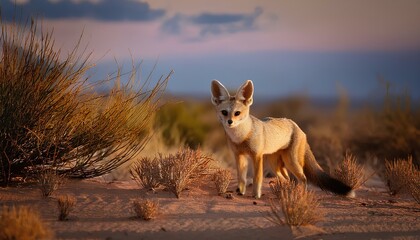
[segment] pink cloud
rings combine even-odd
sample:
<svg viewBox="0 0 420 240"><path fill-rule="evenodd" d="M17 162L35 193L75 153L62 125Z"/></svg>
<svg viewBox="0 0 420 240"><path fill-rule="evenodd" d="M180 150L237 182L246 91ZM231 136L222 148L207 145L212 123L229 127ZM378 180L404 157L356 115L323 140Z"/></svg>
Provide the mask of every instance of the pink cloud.
<svg viewBox="0 0 420 240"><path fill-rule="evenodd" d="M269 2L254 3L254 10L258 3L264 11L254 16L252 7L242 11L235 10L235 5L224 8L219 4L219 13L214 8L211 14L203 15L205 11L197 6L194 10L189 9L182 13L167 6L168 16L153 21L139 22L117 22L89 20L45 20L43 24L50 29L54 28L56 42L58 47L69 49L76 43L84 28L84 41L89 44L89 50L93 51L95 58L110 59L115 58L119 59L130 57L130 52L136 58L155 58L169 56L184 56L191 55L204 57L209 54L222 54L242 52L277 51L384 51L420 50L420 3L407 1L396 3L392 1L346 2L325 1L331 4L320 4L310 3L306 4L277 1ZM189 22L181 19L179 23L183 30L177 34L169 34L162 30L163 24L178 13L184 18L191 19L200 16L199 21L223 17L231 22L216 26L218 31L200 37L200 32L204 30L202 25ZM234 27L239 24L242 16L254 17L252 24L254 28L250 31L228 31L229 24ZM183 1L177 9L182 9L188 7L187 1ZM165 4L151 7L153 8L164 9ZM245 6L252 6L251 2L246 2Z"/></svg>

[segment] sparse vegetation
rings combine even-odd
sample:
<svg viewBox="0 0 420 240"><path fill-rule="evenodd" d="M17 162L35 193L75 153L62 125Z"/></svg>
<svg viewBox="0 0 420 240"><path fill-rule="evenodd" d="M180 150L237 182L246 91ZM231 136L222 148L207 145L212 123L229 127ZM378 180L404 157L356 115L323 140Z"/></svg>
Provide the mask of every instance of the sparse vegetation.
<svg viewBox="0 0 420 240"><path fill-rule="evenodd" d="M210 130L210 126L206 122L202 120L205 112L202 105L183 102L177 102L179 103L166 104L160 108L156 115L156 120L155 125L160 131L164 143L168 146L176 146L184 145L194 149L196 149L203 144Z"/></svg>
<svg viewBox="0 0 420 240"><path fill-rule="evenodd" d="M32 20L30 26L23 24L6 24L0 22L2 30L0 38L1 52L0 75L0 180L5 186L14 178L34 175L39 167L55 169L61 174L65 173L70 177L85 178L99 176L116 168L138 154L143 148L149 138L152 125L151 121L157 109L157 103L171 74L161 77L151 89L146 89L150 84L150 77L142 84L135 83L136 73L135 67L128 75L118 72L111 81L116 82L108 94L96 94L93 89L107 82L88 83L85 72L91 67L88 63L89 54L80 53L77 43L73 51L63 57L59 50L55 50L54 41L51 34L42 32L38 30L36 21ZM127 81L121 77L130 76Z"/></svg>
<svg viewBox="0 0 420 240"><path fill-rule="evenodd" d="M276 180L272 181L270 181L269 185L272 193L276 196L277 199L280 199L281 195L281 191L284 189L290 189L291 187L291 182L289 181L281 181L280 178L276 178Z"/></svg>
<svg viewBox="0 0 420 240"><path fill-rule="evenodd" d="M27 206L9 207L3 206L0 213L0 239L5 240L29 240L48 239L52 239L52 233L50 229L46 227L42 220L39 216L34 210Z"/></svg>
<svg viewBox="0 0 420 240"><path fill-rule="evenodd" d="M213 175L213 182L215 183L216 189L219 195L226 193L226 191L230 183L231 179L231 174L230 170L226 169L218 169Z"/></svg>
<svg viewBox="0 0 420 240"><path fill-rule="evenodd" d="M341 181L352 188L354 190L359 188L367 179L364 172L364 167L360 164L356 160L355 156L348 152L347 152L342 162L338 165L333 173L333 176L337 179Z"/></svg>
<svg viewBox="0 0 420 240"><path fill-rule="evenodd" d="M271 211L268 219L274 223L280 225L288 224L290 226L299 226L313 224L323 219L323 215L322 211L319 207L319 202L314 193L310 191L306 191L304 186L293 181L283 182L278 180L270 185L273 192L278 198L270 200ZM280 209L284 216L284 220L281 218Z"/></svg>
<svg viewBox="0 0 420 240"><path fill-rule="evenodd" d="M188 187L192 182L199 182L204 176L208 175L209 167L210 163L213 159L205 155L199 150L194 150L188 148L180 150L175 154L170 154L166 156L161 155L160 157L161 177L160 181L162 185L175 194L176 197L179 198L182 191Z"/></svg>
<svg viewBox="0 0 420 240"><path fill-rule="evenodd" d="M416 202L420 204L420 170L415 168L412 181L410 181L409 187L409 191L412 196L416 201Z"/></svg>
<svg viewBox="0 0 420 240"><path fill-rule="evenodd" d="M136 156L143 148L153 130L162 136L160 143L170 146L186 145L193 149L204 144L211 151L224 152L226 141L214 114L201 104L181 103L164 105L157 113L157 102L171 74L160 78L149 91L150 79L140 85L135 84L136 68L127 74L118 72L109 79L114 83L109 92L96 93L93 85L102 85L88 81L86 72L90 67L88 54L80 54L77 45L73 51L64 56L54 46L52 34L39 32L35 21L29 25L1 24L0 99L0 181L6 185L14 178L36 177L43 196L50 196L62 184L63 176L83 178L96 176L107 173ZM350 112L348 98L342 98L336 110L310 111L308 99L302 96L279 102L266 116L293 118L307 133L312 147L322 166L328 165L337 178L355 189L359 188L366 179L362 167L356 160L356 155L361 162L370 160L369 155L382 159L398 159L393 161L380 161L378 170L384 173L391 194L408 191L416 201L420 201L419 158L420 112L408 95L391 95L388 87L383 109L374 108ZM179 198L185 189L190 188L192 183L199 182L209 173L211 159L199 150L183 149L174 154L162 154L154 158L143 158L132 165L131 176L145 189L156 189L162 186ZM323 217L315 195L294 182L275 182L269 186L277 198L271 201L270 219L277 224L296 226L314 224ZM37 214L28 207L14 208L3 207L0 217L0 239L34 239L47 238L51 235ZM150 200L133 201L133 208L137 217L146 220L155 218L159 208L158 202ZM218 170L212 177L219 195L225 193L231 178L229 170ZM66 220L75 204L73 196L58 196L59 221ZM336 162L348 147L355 155L347 154L341 165ZM206 118L214 120L220 134L216 136L210 129L215 126L208 123ZM400 159L407 154L413 154L409 159ZM121 78L128 76L128 81Z"/></svg>
<svg viewBox="0 0 420 240"><path fill-rule="evenodd" d="M68 217L76 202L76 200L73 196L67 195L60 195L59 197L58 195L57 201L59 213L58 221L63 221L68 220Z"/></svg>
<svg viewBox="0 0 420 240"><path fill-rule="evenodd" d="M199 183L206 176L210 174L210 163L214 160L202 153L201 150L193 150L189 148L185 148L177 151L175 154L164 155L160 153L158 157L152 158L143 158L134 163L130 171L132 176L143 188L154 190L160 186L162 186L173 193L178 199L182 191L187 188L193 183Z"/></svg>
<svg viewBox="0 0 420 240"><path fill-rule="evenodd" d="M358 153L361 155L368 155L377 157L379 159L394 159L403 158L408 155L412 155L414 164L420 166L420 159L418 159L420 146L418 139L420 135L420 113L419 102L413 100L408 92L398 93L393 93L390 85L387 81L383 81L386 89L386 93L383 102L383 106L379 111L375 109L366 109L358 115L356 119L352 124L354 131L350 134L348 144L354 153ZM381 171L385 172L385 161L381 161L378 166Z"/></svg>
<svg viewBox="0 0 420 240"><path fill-rule="evenodd" d="M60 187L65 181L65 177L52 170L42 170L38 175L38 187L40 188L42 196L44 197L48 197Z"/></svg>
<svg viewBox="0 0 420 240"><path fill-rule="evenodd" d="M155 218L157 215L159 211L159 204L158 202L153 200L146 199L144 200L137 200L133 202L133 208L137 218L139 218L147 221Z"/></svg>
<svg viewBox="0 0 420 240"><path fill-rule="evenodd" d="M137 183L145 189L150 190L154 190L160 186L160 171L161 173L160 166L160 162L158 158L151 158L145 157L133 163L132 168L131 166L130 173L134 180L135 179Z"/></svg>
<svg viewBox="0 0 420 240"><path fill-rule="evenodd" d="M386 168L385 175L385 180L388 187L391 195L395 195L402 192L406 192L410 191L410 185L414 183L416 171L418 171L413 164L411 155L406 159L399 159L391 161L386 161L385 168Z"/></svg>

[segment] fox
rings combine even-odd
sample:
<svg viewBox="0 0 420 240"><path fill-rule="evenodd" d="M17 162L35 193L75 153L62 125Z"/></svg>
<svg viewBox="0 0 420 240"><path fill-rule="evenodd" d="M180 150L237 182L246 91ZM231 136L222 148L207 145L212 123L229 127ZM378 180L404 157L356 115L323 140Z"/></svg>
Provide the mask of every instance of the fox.
<svg viewBox="0 0 420 240"><path fill-rule="evenodd" d="M217 80L211 81L211 101L215 108L218 118L224 129L228 144L235 158L238 182L238 186L237 191L239 195L245 195L246 187L248 164L248 158L252 160L254 173L253 180L253 197L258 199L261 198L261 190L263 179L263 161L267 161L273 172L280 181L290 181L289 171L306 187L308 181L324 190L340 195L353 197L354 195L352 188L340 181L332 177L323 170L318 163L315 158L308 143L306 135L303 131L293 120L286 118L278 118L268 117L259 119L250 114L250 107L253 103L254 86L252 80L247 80L238 89L235 95L231 96L226 88Z"/></svg>

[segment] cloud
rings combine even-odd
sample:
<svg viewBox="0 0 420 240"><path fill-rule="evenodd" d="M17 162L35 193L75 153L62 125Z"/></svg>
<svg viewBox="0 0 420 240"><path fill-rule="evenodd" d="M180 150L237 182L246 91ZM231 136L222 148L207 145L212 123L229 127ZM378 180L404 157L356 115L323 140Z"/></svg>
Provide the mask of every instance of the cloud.
<svg viewBox="0 0 420 240"><path fill-rule="evenodd" d="M228 24L233 23L240 22L247 18L248 17L247 15L237 14L218 14L204 13L192 18L192 22L196 24Z"/></svg>
<svg viewBox="0 0 420 240"><path fill-rule="evenodd" d="M165 16L165 10L159 9L151 9L148 3L130 0L103 0L95 2L87 1L80 1L76 2L68 0L56 1L52 2L47 0L31 0L15 6L14 1L4 0L0 0L1 12L4 20L8 21L12 20L15 16L25 19L32 16L37 17L41 17L45 19L71 19L84 18L105 21L149 21Z"/></svg>
<svg viewBox="0 0 420 240"><path fill-rule="evenodd" d="M182 23L186 21L186 17L181 14L176 14L176 15L164 21L161 28L164 32L176 35L181 34L182 30Z"/></svg>
<svg viewBox="0 0 420 240"><path fill-rule="evenodd" d="M246 14L227 14L205 13L195 16L187 16L182 14L178 14L164 21L162 25L162 30L167 33L172 34L178 35L182 34L185 29L192 26L198 29L198 35L202 38L211 35L216 35L229 33L233 33L245 31L249 31L258 29L256 22L258 18L263 12L262 8L258 7L252 13Z"/></svg>

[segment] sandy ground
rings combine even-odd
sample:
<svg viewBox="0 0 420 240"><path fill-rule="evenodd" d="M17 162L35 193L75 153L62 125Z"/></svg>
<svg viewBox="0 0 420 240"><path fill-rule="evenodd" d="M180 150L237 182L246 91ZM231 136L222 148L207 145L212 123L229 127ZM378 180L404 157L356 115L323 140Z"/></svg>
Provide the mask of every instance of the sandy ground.
<svg viewBox="0 0 420 240"><path fill-rule="evenodd" d="M102 178L87 180L74 180L70 181L49 198L42 198L36 186L27 186L0 188L0 205L30 205L39 211L44 220L54 232L56 239L183 239L290 239L298 238L303 239L420 239L420 205L408 196L392 197L387 194L384 185L376 178L369 180L361 189L357 190L357 197L353 199L344 198L323 192L314 187L310 187L322 201L321 210L325 212L325 219L315 225L292 230L287 226L278 226L265 218L270 210L268 201L272 196L268 184L269 179L265 180L262 199L256 201L250 195L253 189L249 188L247 196L235 196L232 200L217 195L212 181L185 191L179 200L172 193L160 190L155 193L142 191L134 181L107 182ZM149 221L133 219L132 202L141 198L149 198L158 200L160 205L159 215L156 219ZM58 211L55 197L61 194L71 194L78 200L68 222L57 221ZM234 179L229 189L234 190L236 184Z"/></svg>

